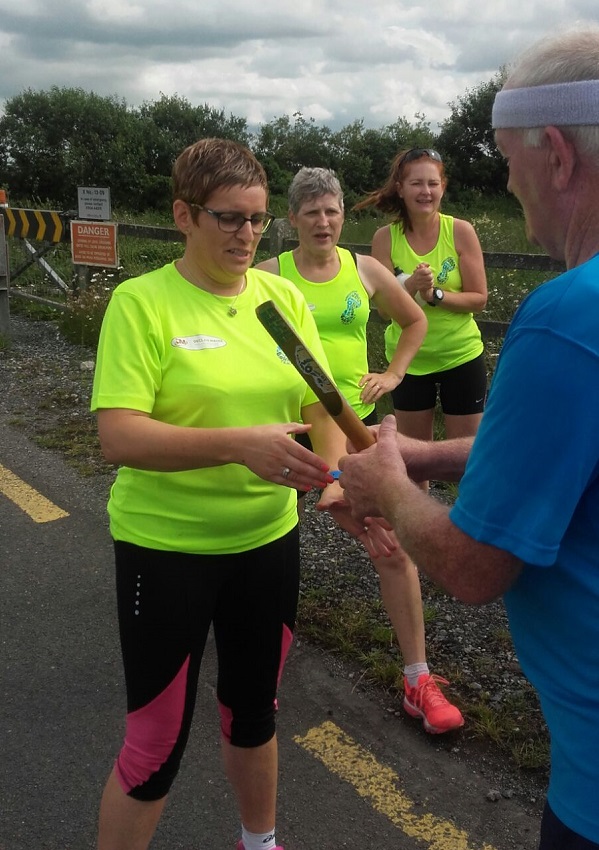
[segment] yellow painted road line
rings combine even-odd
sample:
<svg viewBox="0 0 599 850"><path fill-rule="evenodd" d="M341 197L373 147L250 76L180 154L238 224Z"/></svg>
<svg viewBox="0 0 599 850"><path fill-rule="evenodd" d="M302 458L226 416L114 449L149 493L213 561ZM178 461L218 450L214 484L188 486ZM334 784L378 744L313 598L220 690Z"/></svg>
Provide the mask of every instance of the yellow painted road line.
<svg viewBox="0 0 599 850"><path fill-rule="evenodd" d="M61 509L23 481L8 469L0 465L0 493L2 493L28 515L37 523L45 523L69 516L67 512Z"/></svg>
<svg viewBox="0 0 599 850"><path fill-rule="evenodd" d="M319 727L311 729L304 737L295 736L294 741L318 759L333 773L353 786L359 795L370 802L374 809L385 816L407 836L421 841L432 850L496 850L491 845L485 844L480 848L476 848L468 842L467 832L457 828L451 821L441 819L429 813L414 813L414 804L401 790L399 778L393 770L377 762L372 755L334 724L327 721Z"/></svg>

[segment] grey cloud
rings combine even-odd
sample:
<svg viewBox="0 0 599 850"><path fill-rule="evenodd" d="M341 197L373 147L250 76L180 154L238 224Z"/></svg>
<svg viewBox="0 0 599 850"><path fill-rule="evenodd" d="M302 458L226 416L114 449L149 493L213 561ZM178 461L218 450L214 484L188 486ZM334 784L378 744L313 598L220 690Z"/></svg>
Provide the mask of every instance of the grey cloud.
<svg viewBox="0 0 599 850"><path fill-rule="evenodd" d="M449 104L472 87L491 78L514 54L548 29L578 17L597 18L596 0L529 0L525 13L513 0L452 0L452 4L437 4L432 14L430 6L397 4L396 0L330 0L323 15L321 0L297 0L283 7L279 0L265 0L251 6L235 0L103 0L101 15L94 16L94 3L84 4L69 0L55 0L51 5L37 0L0 0L0 100L12 97L29 87L36 90L73 85L105 95L116 94L132 106L158 98L161 92L182 96L194 103L206 103L257 123L298 111L334 129L362 118L367 126L382 126L420 112L434 124L449 117Z"/></svg>
<svg viewBox="0 0 599 850"><path fill-rule="evenodd" d="M41 6L35 17L19 11L17 7L0 4L1 16L0 30L16 35L21 45L32 39L37 45L42 38L55 43L84 42L101 45L111 44L139 48L167 46L173 51L182 46L197 49L221 47L230 48L255 39L301 39L327 35L328 26L299 17L283 18L261 13L224 15L221 8L208 9L209 4L198 5L195 16L173 15L166 4L162 3L165 13L152 17L150 13L141 21L106 17L99 19L93 16L86 7L78 3L61 2L59 15L53 5Z"/></svg>

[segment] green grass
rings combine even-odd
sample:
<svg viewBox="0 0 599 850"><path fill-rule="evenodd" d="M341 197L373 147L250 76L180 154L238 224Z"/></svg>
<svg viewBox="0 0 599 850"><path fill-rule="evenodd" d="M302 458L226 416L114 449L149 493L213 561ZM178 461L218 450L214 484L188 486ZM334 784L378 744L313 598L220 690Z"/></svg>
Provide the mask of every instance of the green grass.
<svg viewBox="0 0 599 850"><path fill-rule="evenodd" d="M483 251L526 253L536 253L540 250L530 245L527 240L524 227L524 218L520 207L511 197L486 200L478 199L468 206L444 201L442 211L450 215L470 221L476 229ZM346 219L342 235L342 241L369 244L376 230L391 219L362 213L358 214L346 210Z"/></svg>
<svg viewBox="0 0 599 850"><path fill-rule="evenodd" d="M43 256L73 292L65 294L35 265L30 266L11 282L14 289L55 301L75 312L76 317L60 321L63 331L70 340L85 344L94 343L107 299L102 292L109 294L119 282L159 267L181 256L184 244L120 236L118 242L120 267L114 270L99 270L92 273L90 287L94 298L84 299L77 309L77 301L84 296L78 289L68 243L55 245ZM444 211L471 220L476 229L484 251L495 252L532 253L538 250L528 244L525 236L523 217L519 207L511 198L483 199L472 194L469 205L445 203ZM487 269L489 298L481 319L508 322L525 295L543 279L547 279L548 274L502 269ZM374 233L387 219L369 214L356 214L348 211L341 242L369 245ZM48 307L15 297L11 301L11 310L25 314L32 318L54 318L57 313ZM115 211L114 219L121 222L173 227L170 217L151 215L133 217L125 211ZM9 243L12 269L25 265L29 259L21 240L10 239ZM270 254L267 242L257 253L257 262L264 259ZM277 209L285 209L284 199L276 199ZM99 315L90 318L94 306Z"/></svg>
<svg viewBox="0 0 599 850"><path fill-rule="evenodd" d="M468 710L469 723L472 733L484 740L490 742L520 768L526 770L545 770L549 763L549 742L540 708L531 708L531 703L535 698L532 687L526 683L526 689L530 689L527 700L525 692L516 694L498 706L493 706L483 698L469 705Z"/></svg>
<svg viewBox="0 0 599 850"><path fill-rule="evenodd" d="M313 587L300 593L298 633L304 638L359 668L357 683L383 690L398 706L403 691L401 654L393 631L379 599L353 599L341 594L336 598L323 589ZM466 678L457 658L453 664L445 662L444 673L453 684L452 699L467 718L464 742L491 749L519 769L546 772L549 762L549 740L534 688L524 680L521 687L499 702L493 702L488 691L470 689L471 677ZM508 631L491 636L487 657L481 656L473 672L476 679L494 667L493 646L509 648L513 645ZM433 606L425 606L424 615L425 623L429 623L438 616Z"/></svg>
<svg viewBox="0 0 599 850"><path fill-rule="evenodd" d="M379 599L370 603L364 600L342 599L332 605L329 595L318 589L300 593L299 628L302 635L328 649L333 650L347 660L359 663L368 682L387 688L398 687L398 674L397 649L389 655L396 645L393 631L390 625L383 622L379 618L381 607Z"/></svg>
<svg viewBox="0 0 599 850"><path fill-rule="evenodd" d="M39 446L60 452L64 457L66 461L76 472L84 477L90 477L95 475L99 472L108 472L113 468L104 461L99 450L96 421L91 419L73 420L69 422L64 422L58 427L49 429L45 432L37 434L34 439Z"/></svg>

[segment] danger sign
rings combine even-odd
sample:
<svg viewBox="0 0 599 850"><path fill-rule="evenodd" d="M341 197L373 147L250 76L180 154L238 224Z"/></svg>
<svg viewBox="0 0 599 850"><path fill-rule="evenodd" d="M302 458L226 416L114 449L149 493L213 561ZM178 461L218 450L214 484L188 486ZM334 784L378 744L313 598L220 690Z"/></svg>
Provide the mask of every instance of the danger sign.
<svg viewBox="0 0 599 850"><path fill-rule="evenodd" d="M76 221L71 221L71 250L73 264L114 268L118 268L117 241L117 224L110 222Z"/></svg>

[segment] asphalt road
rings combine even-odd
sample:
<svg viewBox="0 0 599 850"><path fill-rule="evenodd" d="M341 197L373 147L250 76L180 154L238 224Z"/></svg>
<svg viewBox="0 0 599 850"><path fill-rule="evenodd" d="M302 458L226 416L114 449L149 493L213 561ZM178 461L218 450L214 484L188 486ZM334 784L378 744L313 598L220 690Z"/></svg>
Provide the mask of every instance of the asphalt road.
<svg viewBox="0 0 599 850"><path fill-rule="evenodd" d="M111 546L105 513L108 479L81 479L57 455L39 449L0 417L0 850L90 850L94 847L98 800L124 731L124 693L115 620ZM303 643L293 648L283 677L278 728L281 768L277 837L288 850L336 850L340 848L404 848L408 850L535 850L538 839L538 817L518 795L489 802L490 777L459 758L459 737L453 749L388 713L377 700L362 693L334 660ZM191 738L180 774L152 845L152 850L233 850L239 830L233 798L220 770L213 645L208 647ZM15 498L12 484L20 480L68 514L40 522L26 512L36 499L27 489ZM37 519L48 517L44 507L37 507Z"/></svg>

